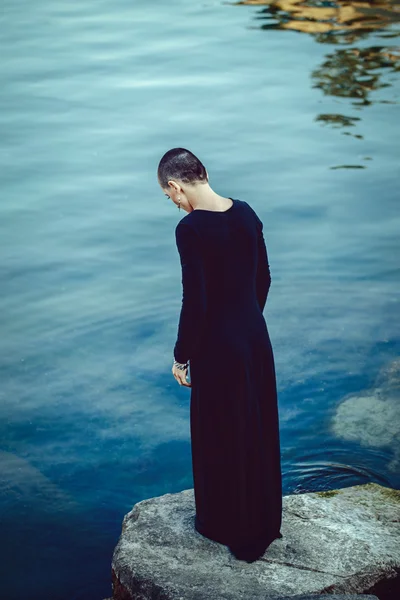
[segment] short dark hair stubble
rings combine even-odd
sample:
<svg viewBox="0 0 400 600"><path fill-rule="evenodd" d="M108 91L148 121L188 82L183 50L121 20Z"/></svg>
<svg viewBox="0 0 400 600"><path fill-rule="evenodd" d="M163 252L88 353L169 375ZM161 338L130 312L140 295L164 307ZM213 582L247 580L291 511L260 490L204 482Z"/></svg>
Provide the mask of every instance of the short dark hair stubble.
<svg viewBox="0 0 400 600"><path fill-rule="evenodd" d="M180 147L171 149L164 154L159 163L157 173L159 183L163 189L168 189L168 181L171 179L177 179L187 184L204 183L208 181L206 170L202 162L189 150Z"/></svg>

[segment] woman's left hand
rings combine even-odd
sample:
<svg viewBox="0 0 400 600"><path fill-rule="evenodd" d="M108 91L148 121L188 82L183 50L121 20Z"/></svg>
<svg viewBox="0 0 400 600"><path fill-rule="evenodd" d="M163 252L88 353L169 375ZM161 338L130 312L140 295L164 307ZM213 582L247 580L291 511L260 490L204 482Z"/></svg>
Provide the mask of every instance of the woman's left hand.
<svg viewBox="0 0 400 600"><path fill-rule="evenodd" d="M186 370L179 369L174 365L173 364L172 371L173 375L176 380L177 380L179 384L187 387L191 387L191 383L186 380L188 372L188 368L184 369Z"/></svg>

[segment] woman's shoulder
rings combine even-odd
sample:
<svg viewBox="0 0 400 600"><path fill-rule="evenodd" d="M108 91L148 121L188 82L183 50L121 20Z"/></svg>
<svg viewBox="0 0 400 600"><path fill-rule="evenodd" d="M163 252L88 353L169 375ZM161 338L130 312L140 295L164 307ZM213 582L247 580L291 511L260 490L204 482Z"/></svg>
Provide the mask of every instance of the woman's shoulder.
<svg viewBox="0 0 400 600"><path fill-rule="evenodd" d="M179 220L175 227L175 237L178 244L184 240L189 238L193 238L198 232L198 224L193 221L190 217L191 213L189 213Z"/></svg>
<svg viewBox="0 0 400 600"><path fill-rule="evenodd" d="M189 213L186 215L178 221L175 227L175 233L176 233L183 230L189 230L194 227L192 226L194 225L192 220L190 217L191 213Z"/></svg>
<svg viewBox="0 0 400 600"><path fill-rule="evenodd" d="M245 207L245 210L252 215L258 225L262 227L264 225L263 224L255 209L246 201L243 200L242 203Z"/></svg>

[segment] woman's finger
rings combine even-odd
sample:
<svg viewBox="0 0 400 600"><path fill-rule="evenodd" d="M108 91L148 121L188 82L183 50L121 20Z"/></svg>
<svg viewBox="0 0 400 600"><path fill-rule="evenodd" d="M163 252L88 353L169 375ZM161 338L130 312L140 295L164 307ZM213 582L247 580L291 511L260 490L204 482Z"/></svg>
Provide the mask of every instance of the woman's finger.
<svg viewBox="0 0 400 600"><path fill-rule="evenodd" d="M180 385L190 387L190 385L187 381L186 378L187 374L187 370L183 371L181 369L178 375L178 378Z"/></svg>
<svg viewBox="0 0 400 600"><path fill-rule="evenodd" d="M181 383L182 385L187 387L191 387L191 383L190 383L187 381L185 376L183 376L182 380L181 378Z"/></svg>

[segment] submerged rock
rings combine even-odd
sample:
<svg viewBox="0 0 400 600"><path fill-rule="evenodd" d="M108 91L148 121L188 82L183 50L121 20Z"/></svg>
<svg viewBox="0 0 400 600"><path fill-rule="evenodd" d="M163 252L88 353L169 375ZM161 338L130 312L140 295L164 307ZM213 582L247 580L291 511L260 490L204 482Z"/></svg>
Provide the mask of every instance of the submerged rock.
<svg viewBox="0 0 400 600"><path fill-rule="evenodd" d="M202 536L194 528L195 507L193 489L144 500L136 504L123 520L121 535L113 554L112 565L113 600L203 600L242 599L263 600L267 597L282 598L287 596L305 599L306 595L329 594L331 598L341 594L375 594L381 600L394 600L400 597L400 491L369 483L326 492L296 494L283 497L282 537L273 541L261 559L253 563L237 560L225 546Z"/></svg>
<svg viewBox="0 0 400 600"><path fill-rule="evenodd" d="M396 358L384 366L380 371L372 387L362 391L346 395L337 406L331 422L332 434L344 440L358 443L362 446L370 448L386 448L392 456L387 465L388 471L400 472L400 438L399 434L400 412L400 359Z"/></svg>

